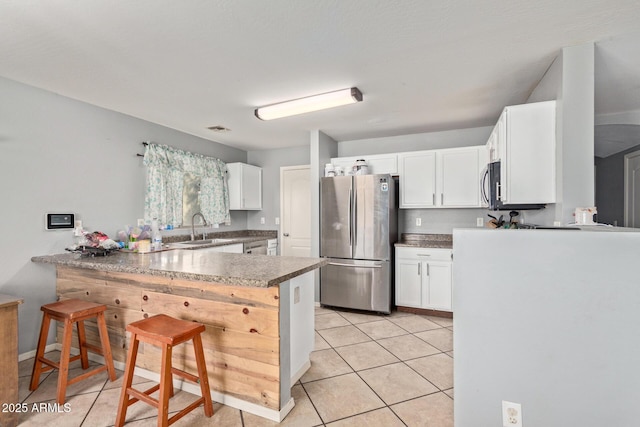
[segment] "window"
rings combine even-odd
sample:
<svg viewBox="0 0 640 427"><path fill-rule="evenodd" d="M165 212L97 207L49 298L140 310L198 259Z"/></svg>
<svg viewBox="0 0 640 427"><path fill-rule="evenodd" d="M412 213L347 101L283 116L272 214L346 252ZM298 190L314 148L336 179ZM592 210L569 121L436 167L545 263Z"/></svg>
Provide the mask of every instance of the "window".
<svg viewBox="0 0 640 427"><path fill-rule="evenodd" d="M228 192L225 176L226 164L218 159L184 151L165 146L149 143L145 148L144 163L147 168L147 186L145 198L145 220L150 221L154 218L158 219L161 224L170 224L175 227L190 224L192 215L197 212L202 212L208 223L230 223Z"/></svg>

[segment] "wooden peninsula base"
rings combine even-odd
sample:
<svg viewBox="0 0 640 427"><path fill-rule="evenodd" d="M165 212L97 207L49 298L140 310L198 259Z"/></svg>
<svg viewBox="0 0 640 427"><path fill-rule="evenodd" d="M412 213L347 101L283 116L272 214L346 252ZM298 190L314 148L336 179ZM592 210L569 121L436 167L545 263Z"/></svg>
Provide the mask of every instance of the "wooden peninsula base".
<svg viewBox="0 0 640 427"><path fill-rule="evenodd" d="M18 395L18 305L22 303L22 299L11 296L0 294L0 363L3 373L0 377L0 416L0 426L5 427L13 427L17 425L19 413L13 407L19 404Z"/></svg>
<svg viewBox="0 0 640 427"><path fill-rule="evenodd" d="M282 420L294 405L290 388L310 366L309 355L313 349L314 339L313 267L274 286L234 286L230 284L145 274L80 268L57 263L57 294L60 299L76 298L107 305L106 319L115 365L120 369L124 368L129 341L125 329L127 324L157 314L164 314L205 324L206 330L202 336L212 397L216 401L278 422ZM138 353L136 374L157 381L161 357L159 349L141 343ZM173 366L192 372L197 372L192 344L176 347L173 354ZM96 323L86 322L87 340L93 344L100 344ZM199 395L199 388L186 383L175 386ZM58 327L58 339L60 343L62 328Z"/></svg>

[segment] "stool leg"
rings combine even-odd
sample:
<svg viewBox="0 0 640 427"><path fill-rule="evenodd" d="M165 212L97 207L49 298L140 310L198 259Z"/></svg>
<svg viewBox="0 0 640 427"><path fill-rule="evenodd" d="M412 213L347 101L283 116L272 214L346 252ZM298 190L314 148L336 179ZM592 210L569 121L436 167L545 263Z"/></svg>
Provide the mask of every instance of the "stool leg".
<svg viewBox="0 0 640 427"><path fill-rule="evenodd" d="M199 334L193 337L193 345L197 364L198 374L200 381L201 392L204 399L204 411L206 416L209 417L213 416L213 409L207 372L201 337Z"/></svg>
<svg viewBox="0 0 640 427"><path fill-rule="evenodd" d="M168 414L169 400L172 384L172 374L171 370L172 356L172 346L164 343L162 350L162 362L160 384L158 404L158 418L157 427L168 427Z"/></svg>
<svg viewBox="0 0 640 427"><path fill-rule="evenodd" d="M131 387L136 361L139 342L136 334L132 334L130 340L131 345L130 346L127 358L125 370L123 377L123 382L117 414L115 425L117 427L122 427L125 422L126 414L129 403L128 404L129 399L127 389Z"/></svg>
<svg viewBox="0 0 640 427"><path fill-rule="evenodd" d="M109 375L110 381L115 381L116 376L113 364L112 355L105 318L103 312L97 314L97 321L99 333L101 341L103 355L107 368Z"/></svg>
<svg viewBox="0 0 640 427"><path fill-rule="evenodd" d="M79 347L81 359L81 365L84 370L88 369L89 365L88 356L86 346L86 337L84 325L84 321L79 319L76 323L78 338Z"/></svg>
<svg viewBox="0 0 640 427"><path fill-rule="evenodd" d="M59 365L57 392L57 403L61 405L64 404L69 370L70 349L71 347L73 323L69 319L65 319L64 324L63 340Z"/></svg>
<svg viewBox="0 0 640 427"><path fill-rule="evenodd" d="M36 390L39 384L39 381L42 370L42 362L39 361L44 356L44 352L46 345L47 337L50 324L50 318L47 312L43 313L43 318L38 342L37 351L34 362L29 390L33 391Z"/></svg>

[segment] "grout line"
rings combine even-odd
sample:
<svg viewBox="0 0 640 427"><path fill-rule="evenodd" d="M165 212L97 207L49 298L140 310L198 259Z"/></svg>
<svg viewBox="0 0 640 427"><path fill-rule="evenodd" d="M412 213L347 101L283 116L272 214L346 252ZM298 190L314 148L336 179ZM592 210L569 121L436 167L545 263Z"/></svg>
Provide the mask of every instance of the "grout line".
<svg viewBox="0 0 640 427"><path fill-rule="evenodd" d="M300 384L301 386L308 399L315 411L321 421L321 425L323 426L326 424L324 420L320 414L316 406L311 397L307 391L305 387L305 384L301 383Z"/></svg>

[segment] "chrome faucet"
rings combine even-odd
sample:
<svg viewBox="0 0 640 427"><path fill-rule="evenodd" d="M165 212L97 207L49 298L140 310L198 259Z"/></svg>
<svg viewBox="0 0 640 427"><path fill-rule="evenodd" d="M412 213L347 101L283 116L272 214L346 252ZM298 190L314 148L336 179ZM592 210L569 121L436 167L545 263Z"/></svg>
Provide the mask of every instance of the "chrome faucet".
<svg viewBox="0 0 640 427"><path fill-rule="evenodd" d="M195 239L194 226L195 228L195 217L199 215L202 219L203 227L207 227L207 223L205 218L201 212L196 212L192 217L192 224L191 241L194 241ZM206 236L206 231L207 230L203 229L203 240L205 240Z"/></svg>

